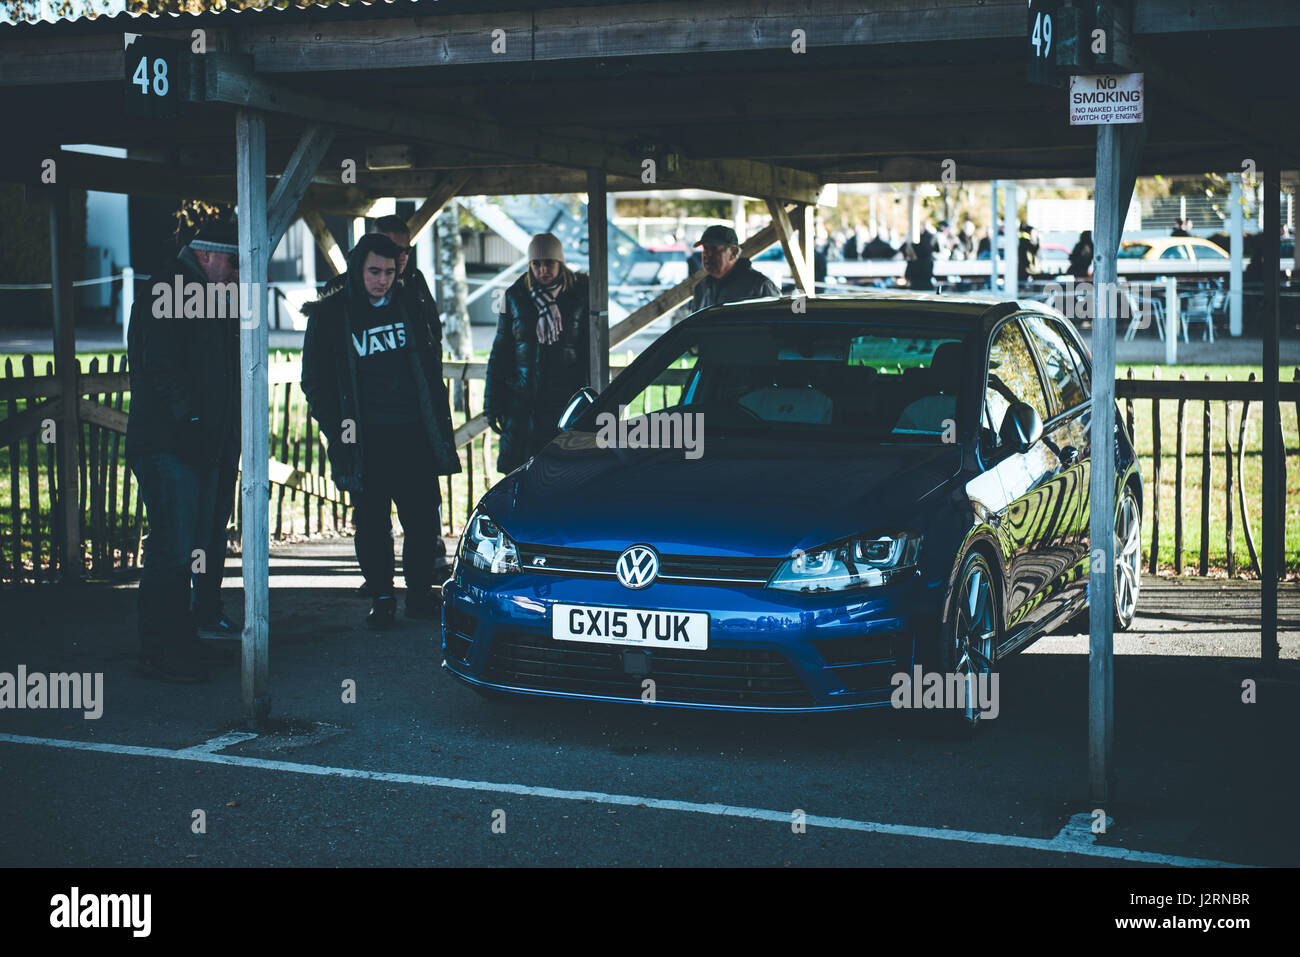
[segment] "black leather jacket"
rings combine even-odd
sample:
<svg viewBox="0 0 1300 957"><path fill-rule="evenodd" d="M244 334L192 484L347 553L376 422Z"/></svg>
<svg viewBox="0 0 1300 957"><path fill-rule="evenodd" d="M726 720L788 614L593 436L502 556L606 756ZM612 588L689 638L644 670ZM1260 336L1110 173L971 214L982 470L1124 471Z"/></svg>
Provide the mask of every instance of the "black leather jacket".
<svg viewBox="0 0 1300 957"><path fill-rule="evenodd" d="M589 340L590 309L588 276L578 272L569 287L556 298L563 320L558 342L542 346L537 339L538 309L531 296L525 274L507 289L487 369L484 408L488 417L499 417L502 425L498 469L504 473L512 471L538 452L558 433L558 418L575 392L590 383Z"/></svg>

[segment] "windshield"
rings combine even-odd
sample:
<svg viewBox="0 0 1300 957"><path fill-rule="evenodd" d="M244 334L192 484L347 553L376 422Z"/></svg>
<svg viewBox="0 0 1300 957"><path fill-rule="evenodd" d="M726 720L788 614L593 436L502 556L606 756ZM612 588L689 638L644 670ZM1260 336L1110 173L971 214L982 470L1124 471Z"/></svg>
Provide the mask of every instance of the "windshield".
<svg viewBox="0 0 1300 957"><path fill-rule="evenodd" d="M852 436L875 441L934 443L955 441L959 389L965 364L965 347L959 334L949 329L939 332L862 323L815 323L803 321L702 327L689 336L674 337L678 347L658 353L660 361L642 363L620 376L583 417L580 427L594 430L599 416L613 414L622 422L657 412L699 413L701 426L711 432L810 437Z"/></svg>
<svg viewBox="0 0 1300 957"><path fill-rule="evenodd" d="M1127 243L1121 246L1117 254L1117 258L1143 258L1152 248L1149 244L1135 243Z"/></svg>

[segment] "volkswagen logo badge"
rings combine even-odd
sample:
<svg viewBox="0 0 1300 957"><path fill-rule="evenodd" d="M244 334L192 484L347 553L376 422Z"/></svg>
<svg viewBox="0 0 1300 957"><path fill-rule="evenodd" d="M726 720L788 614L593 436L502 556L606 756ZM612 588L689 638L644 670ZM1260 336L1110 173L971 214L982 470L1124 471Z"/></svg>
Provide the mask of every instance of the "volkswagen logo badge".
<svg viewBox="0 0 1300 957"><path fill-rule="evenodd" d="M659 572L659 559L654 549L646 545L634 545L625 550L619 557L616 564L616 575L621 584L630 589L640 589L648 586L654 582Z"/></svg>

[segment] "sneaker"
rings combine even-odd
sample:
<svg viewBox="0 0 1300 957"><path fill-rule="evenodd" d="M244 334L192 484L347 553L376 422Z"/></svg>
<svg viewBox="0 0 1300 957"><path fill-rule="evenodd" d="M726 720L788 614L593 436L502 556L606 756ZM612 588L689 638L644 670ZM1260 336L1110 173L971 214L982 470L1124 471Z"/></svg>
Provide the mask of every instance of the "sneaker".
<svg viewBox="0 0 1300 957"><path fill-rule="evenodd" d="M371 609L366 620L367 627L376 630L382 630L392 628L395 624L396 598L391 595L382 595L374 598Z"/></svg>
<svg viewBox="0 0 1300 957"><path fill-rule="evenodd" d="M170 683L195 684L207 682L208 678L206 670L196 662L181 661L164 655L145 655L141 657L138 673L143 677Z"/></svg>
<svg viewBox="0 0 1300 957"><path fill-rule="evenodd" d="M436 599L431 590L422 590L420 591L408 591L406 602L406 617L416 619L432 619L439 618L441 613L440 602Z"/></svg>

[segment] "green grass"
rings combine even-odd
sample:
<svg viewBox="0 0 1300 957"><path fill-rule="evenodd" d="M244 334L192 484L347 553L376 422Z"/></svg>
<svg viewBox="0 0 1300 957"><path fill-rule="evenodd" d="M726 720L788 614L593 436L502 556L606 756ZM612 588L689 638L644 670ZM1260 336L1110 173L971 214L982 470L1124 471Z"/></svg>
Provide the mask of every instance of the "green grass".
<svg viewBox="0 0 1300 957"><path fill-rule="evenodd" d="M1202 452L1204 445L1204 401L1188 401L1184 403L1184 486L1182 511L1184 532L1184 574L1197 572L1201 553L1200 536L1202 509ZM1227 569L1225 437L1224 402L1209 402L1211 417L1211 477L1210 481L1208 563L1211 569ZM1175 559L1177 400L1160 401L1161 458L1159 566L1172 569ZM1297 431L1297 411L1294 403L1281 404L1282 435L1286 451L1285 568L1292 573L1300 571L1300 435ZM1134 400L1134 440L1144 485L1143 543L1144 561L1148 563L1154 514L1152 401ZM1262 549L1261 505L1262 473L1262 408L1253 403L1246 435L1243 474L1249 518L1257 551ZM1233 545L1238 573L1251 567L1238 499L1236 465L1241 402L1229 403L1233 425L1230 435L1233 448ZM1251 372L1262 379L1262 366L1179 366L1172 370L1159 366L1162 380L1186 375L1188 379L1247 380ZM1133 366L1136 379L1150 379L1155 366ZM1283 366L1280 377L1290 381L1294 369ZM1118 376L1127 379L1127 364L1116 371Z"/></svg>

